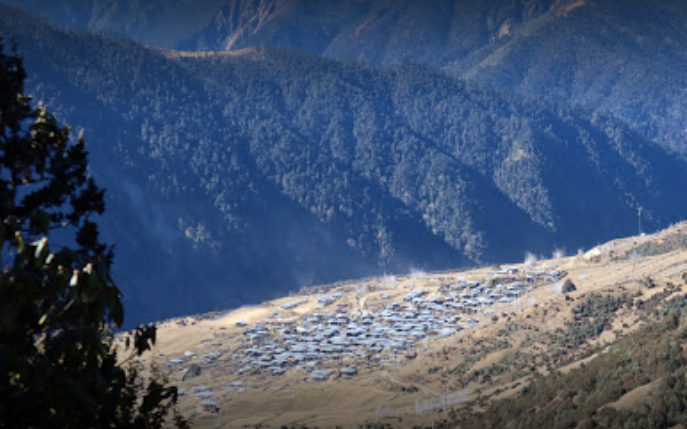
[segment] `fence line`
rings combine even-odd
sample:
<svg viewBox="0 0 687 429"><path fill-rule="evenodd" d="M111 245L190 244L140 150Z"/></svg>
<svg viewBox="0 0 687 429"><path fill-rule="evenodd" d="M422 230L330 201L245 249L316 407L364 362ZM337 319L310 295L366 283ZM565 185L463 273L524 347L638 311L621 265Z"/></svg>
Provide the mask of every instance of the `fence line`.
<svg viewBox="0 0 687 429"><path fill-rule="evenodd" d="M418 415L427 412L453 405L466 402L468 397L468 393L467 388L459 391L446 391L441 395L433 398L423 399L419 399L415 401L416 414Z"/></svg>

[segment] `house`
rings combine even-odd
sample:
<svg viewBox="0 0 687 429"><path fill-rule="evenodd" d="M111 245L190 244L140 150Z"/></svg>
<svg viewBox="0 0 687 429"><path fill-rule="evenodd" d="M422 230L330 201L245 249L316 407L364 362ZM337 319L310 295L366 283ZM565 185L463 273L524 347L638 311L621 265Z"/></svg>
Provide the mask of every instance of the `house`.
<svg viewBox="0 0 687 429"><path fill-rule="evenodd" d="M420 297L426 294L427 293L423 290L419 289L415 289L409 293L403 298L404 302L408 302Z"/></svg>
<svg viewBox="0 0 687 429"><path fill-rule="evenodd" d="M334 299L328 296L321 296L316 298L316 300L320 307L324 307L330 305L334 302Z"/></svg>
<svg viewBox="0 0 687 429"><path fill-rule="evenodd" d="M297 326L296 329L296 331L299 335L304 336L310 335L311 331L310 330L306 328L301 326Z"/></svg>
<svg viewBox="0 0 687 429"><path fill-rule="evenodd" d="M329 370L323 369L319 370L316 370L312 372L311 377L313 380L318 381L324 381L328 378L329 374Z"/></svg>
<svg viewBox="0 0 687 429"><path fill-rule="evenodd" d="M212 351L212 352L205 354L201 355L201 358L205 360L207 364L208 363L211 363L221 356L221 353L218 351Z"/></svg>
<svg viewBox="0 0 687 429"><path fill-rule="evenodd" d="M253 371L253 370L252 366L248 365L245 365L237 371L236 370L236 374L240 375L245 373L249 373Z"/></svg>
<svg viewBox="0 0 687 429"><path fill-rule="evenodd" d="M292 301L284 304L280 307L284 310L291 310L296 308L302 305L307 302L307 299L302 299L300 300Z"/></svg>
<svg viewBox="0 0 687 429"><path fill-rule="evenodd" d="M216 400L208 399L203 401L200 404L203 411L211 413L219 413L219 408Z"/></svg>
<svg viewBox="0 0 687 429"><path fill-rule="evenodd" d="M271 372L273 376L282 375L285 373L284 369L278 366L271 366L266 369L270 371L272 371Z"/></svg>
<svg viewBox="0 0 687 429"><path fill-rule="evenodd" d="M340 374L347 377L351 377L357 375L357 369L354 367L346 367L339 370Z"/></svg>
<svg viewBox="0 0 687 429"><path fill-rule="evenodd" d="M192 386L192 392L196 394L203 392L205 392L210 391L209 387L201 385L202 386Z"/></svg>

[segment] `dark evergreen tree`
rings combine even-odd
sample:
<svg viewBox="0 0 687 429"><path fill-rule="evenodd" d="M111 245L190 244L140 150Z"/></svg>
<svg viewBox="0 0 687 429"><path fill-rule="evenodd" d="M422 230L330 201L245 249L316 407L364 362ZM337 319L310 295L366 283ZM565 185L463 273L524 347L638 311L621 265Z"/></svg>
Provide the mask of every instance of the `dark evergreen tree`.
<svg viewBox="0 0 687 429"><path fill-rule="evenodd" d="M112 249L99 241L98 228L92 217L104 211L104 193L89 176L87 151L82 137L72 142L69 128L61 125L45 107L34 107L24 92L25 69L16 52L7 56L0 40L0 244L3 272L0 276L0 428L158 428L173 414L175 425L182 427L186 424L176 413L177 388L167 386L155 370L145 377L136 358L148 350L155 341L155 326L139 327L123 347L117 347L113 330L122 325L124 315L119 290L108 273L113 257ZM118 348L132 354L125 368L118 361Z"/></svg>

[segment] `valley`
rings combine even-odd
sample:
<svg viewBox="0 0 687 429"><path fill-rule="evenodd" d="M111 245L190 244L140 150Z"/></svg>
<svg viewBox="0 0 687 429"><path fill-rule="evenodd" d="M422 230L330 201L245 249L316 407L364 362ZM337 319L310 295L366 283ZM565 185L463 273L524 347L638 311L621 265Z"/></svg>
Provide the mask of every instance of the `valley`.
<svg viewBox="0 0 687 429"><path fill-rule="evenodd" d="M181 407L196 427L352 427L375 422L397 427L426 427L450 419L451 410L480 411L493 401L514 396L534 379L556 372L566 373L586 365L626 336L660 319L655 316L672 299L680 299L687 266L687 224L681 224L655 234L612 241L575 256L496 266L467 270L380 277L323 286L257 306L230 311L169 320L159 324L158 345L153 359L182 390Z"/></svg>
<svg viewBox="0 0 687 429"><path fill-rule="evenodd" d="M0 0L0 147L3 266L0 335L0 427L169 427L190 428L679 429L687 427L687 201L680 189L687 180L687 4L678 0L565 0L394 0Z"/></svg>
<svg viewBox="0 0 687 429"><path fill-rule="evenodd" d="M274 298L305 286L392 272L407 272L412 267L428 271L520 260L525 250L548 255L556 248L576 249L635 232L639 208L646 230L657 230L684 219L687 200L673 197L676 184L687 182L687 162L678 154L666 150L615 117L558 101L484 87L417 64L405 63L391 69L373 68L297 52L259 47L238 52L201 54L148 47L123 38L65 31L3 4L0 8L0 34L16 41L30 77L26 89L76 130L84 129L95 179L105 188L107 209L102 219L103 238L119 248L114 274L124 293L127 327L170 317L238 307Z"/></svg>

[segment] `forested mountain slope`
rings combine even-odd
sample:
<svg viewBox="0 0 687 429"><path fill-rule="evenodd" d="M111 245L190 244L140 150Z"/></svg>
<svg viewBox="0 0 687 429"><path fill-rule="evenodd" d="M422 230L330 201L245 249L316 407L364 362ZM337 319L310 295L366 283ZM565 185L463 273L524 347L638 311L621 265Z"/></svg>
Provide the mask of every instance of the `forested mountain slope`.
<svg viewBox="0 0 687 429"><path fill-rule="evenodd" d="M685 23L687 16L687 3L675 1L656 2L640 0L619 3L608 0L573 1L566 9L554 12L513 31L509 35L464 59L459 58L443 67L452 74L524 93L542 95L570 101L623 119L648 138L675 150L685 152L687 145L687 95L684 90L687 80L684 71L687 66L687 33Z"/></svg>
<svg viewBox="0 0 687 429"><path fill-rule="evenodd" d="M423 1L406 0L390 2L381 0L219 0L209 1L123 0L113 1L91 0L1 0L71 28L120 33L151 45L188 50L237 50L248 47L282 47L339 59L352 59L367 64L390 66L408 60L446 71L453 75L522 92L567 100L597 111L613 114L628 122L646 137L675 150L686 152L687 100L684 70L687 66L687 6L681 0L632 0L621 3L611 0L507 0L491 1L445 0Z"/></svg>
<svg viewBox="0 0 687 429"><path fill-rule="evenodd" d="M108 218L103 222L109 240L118 244L118 274L136 321L230 306L263 299L303 285L378 272L445 268L468 264L521 259L525 251L548 252L559 246L572 250L636 230L638 209L642 207L645 228L656 228L681 219L687 212L687 201L674 196L675 187L687 179L686 163L646 140L617 120L559 103L480 87L419 66L406 64L389 71L367 69L306 54L260 49L216 55L187 54L148 48L123 39L60 31L11 8L0 7L0 35L17 41L30 75L29 89L75 127L86 127L96 177L109 192Z"/></svg>

